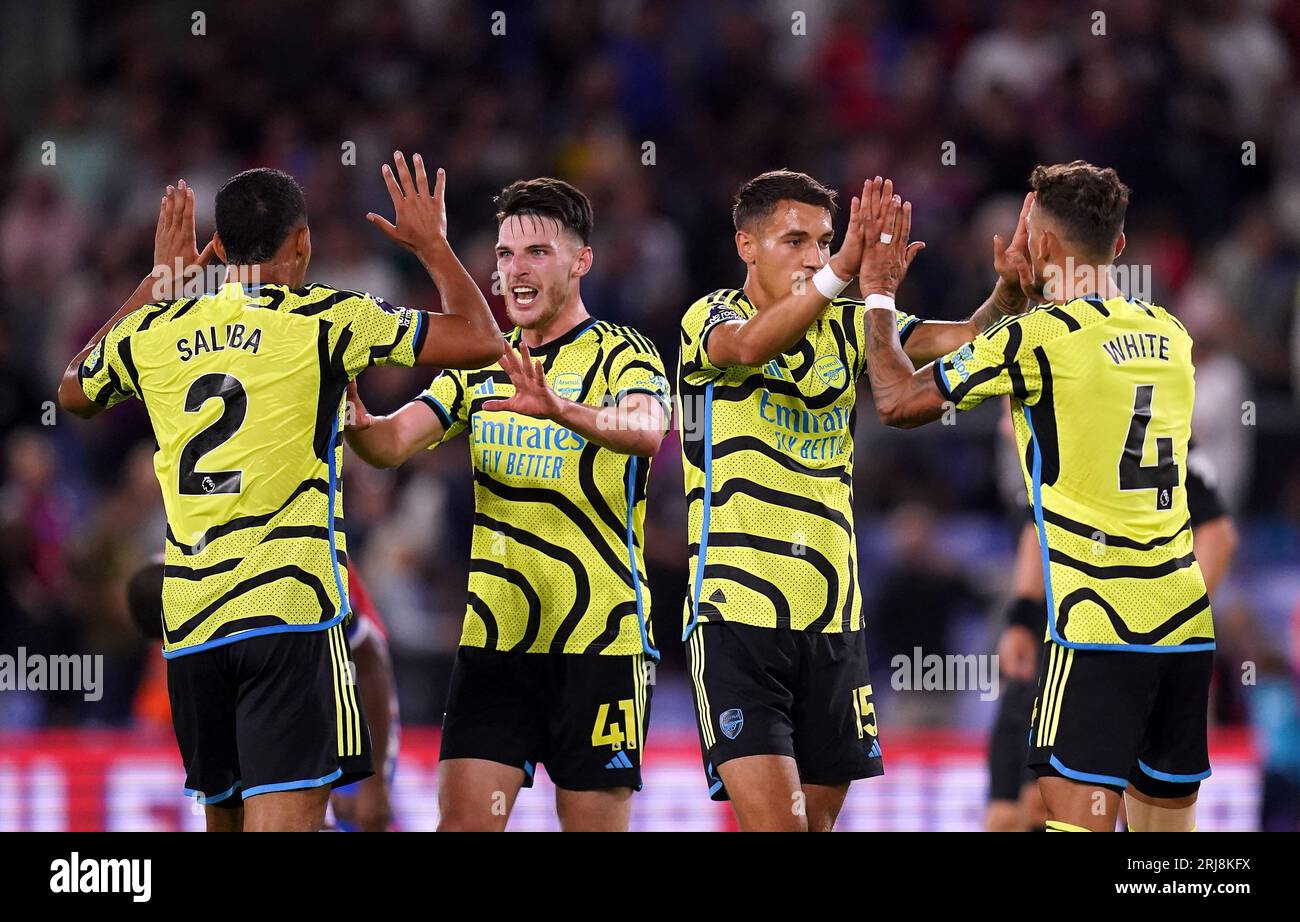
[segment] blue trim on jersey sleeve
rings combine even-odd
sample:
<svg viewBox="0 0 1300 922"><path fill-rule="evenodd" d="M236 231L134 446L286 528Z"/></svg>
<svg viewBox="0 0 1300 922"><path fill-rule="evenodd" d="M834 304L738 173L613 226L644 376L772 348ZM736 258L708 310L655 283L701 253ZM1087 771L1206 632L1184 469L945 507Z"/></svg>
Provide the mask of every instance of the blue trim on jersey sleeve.
<svg viewBox="0 0 1300 922"><path fill-rule="evenodd" d="M944 369L944 365L946 356L940 356L936 363L935 378L941 392L946 399L951 400L951 391L946 380L946 373Z"/></svg>
<svg viewBox="0 0 1300 922"><path fill-rule="evenodd" d="M425 328L425 312L421 310L416 310L416 330L412 341L413 351L414 363L418 364L420 354L423 348L424 340L427 332Z"/></svg>
<svg viewBox="0 0 1300 922"><path fill-rule="evenodd" d="M1117 786L1125 789L1128 785L1127 779L1118 777L1084 772L1070 769L1063 765L1053 754L1049 759L1049 764L1063 776L1075 780Z"/></svg>
<svg viewBox="0 0 1300 922"><path fill-rule="evenodd" d="M907 340L921 322L920 318L914 316L899 332L900 346L905 344Z"/></svg>
<svg viewBox="0 0 1300 922"><path fill-rule="evenodd" d="M643 652L656 662L660 662L661 654L649 643L644 610L640 575L636 560L634 541L635 477L639 458L633 454L628 467L626 521L626 540L628 552L628 558L635 594L637 618Z"/></svg>
<svg viewBox="0 0 1300 922"><path fill-rule="evenodd" d="M342 776L342 768L337 768L331 773L319 778L260 785L246 790L243 795L245 799L259 794L315 788L321 787L332 782Z"/></svg>
<svg viewBox="0 0 1300 922"><path fill-rule="evenodd" d="M1152 768L1139 759L1138 764L1140 769L1149 776L1158 780L1177 783L1187 783L1200 781L1210 777L1212 772L1208 767L1204 772L1189 774L1178 774L1163 772Z"/></svg>
<svg viewBox="0 0 1300 922"><path fill-rule="evenodd" d="M1041 484L1041 454L1032 423L1032 417L1030 407L1021 403L1021 409L1030 434L1033 451L1032 480L1032 500L1041 553L1048 619L1049 635L1054 642L1068 649L1125 652L1156 653L1183 653L1207 651L1216 649L1216 642L1186 645L1175 645L1069 642L1060 635L1056 628L1054 595L1051 578L1049 550L1042 511Z"/></svg>
<svg viewBox="0 0 1300 922"><path fill-rule="evenodd" d="M219 794L211 796L205 795L200 791L186 787L183 790L186 797L196 799L197 803L201 805L213 805L221 802L232 796L241 785L242 782L237 780L232 786L225 791Z"/></svg>
<svg viewBox="0 0 1300 922"><path fill-rule="evenodd" d="M683 641L687 640L698 621L698 602L702 589L703 574L705 569L710 519L712 488L712 410L713 382L708 382L705 390L704 427L705 477L702 524L697 559L697 571L695 575L692 603L691 619L682 636Z"/></svg>
<svg viewBox="0 0 1300 922"><path fill-rule="evenodd" d="M452 426L451 416L446 410L437 398L428 393L421 393L417 399L426 404L430 409L434 411L443 427L444 431L448 431Z"/></svg>

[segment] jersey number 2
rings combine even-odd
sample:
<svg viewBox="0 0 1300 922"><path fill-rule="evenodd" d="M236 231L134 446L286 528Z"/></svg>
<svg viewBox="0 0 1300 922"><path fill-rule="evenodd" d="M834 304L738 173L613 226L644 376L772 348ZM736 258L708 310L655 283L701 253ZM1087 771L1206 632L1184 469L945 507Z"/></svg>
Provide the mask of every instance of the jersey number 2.
<svg viewBox="0 0 1300 922"><path fill-rule="evenodd" d="M1151 420L1154 385L1138 385L1135 390L1134 407L1123 452L1119 464L1119 482L1121 491L1156 489L1156 509L1163 511L1172 508L1173 490L1178 486L1180 470L1174 459L1174 443L1171 437L1157 437L1156 442L1156 464L1148 467L1142 464L1148 426Z"/></svg>
<svg viewBox="0 0 1300 922"><path fill-rule="evenodd" d="M241 382L232 376L218 373L207 373L194 380L186 395L185 411L189 413L199 412L209 399L218 398L223 401L223 412L218 419L191 438L181 451L179 469L179 491L183 495L238 494L242 489L242 472L238 470L203 472L196 469L201 458L229 440L241 427L247 412L247 394Z"/></svg>

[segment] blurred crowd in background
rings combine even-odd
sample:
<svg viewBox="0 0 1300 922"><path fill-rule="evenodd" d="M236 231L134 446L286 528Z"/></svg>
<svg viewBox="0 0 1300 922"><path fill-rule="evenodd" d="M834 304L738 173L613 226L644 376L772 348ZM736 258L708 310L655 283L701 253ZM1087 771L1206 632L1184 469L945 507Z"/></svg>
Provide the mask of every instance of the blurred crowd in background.
<svg viewBox="0 0 1300 922"><path fill-rule="evenodd" d="M0 648L105 653L109 665L104 700L0 693L0 726L131 723L145 665L156 654L133 631L126 617L123 579L162 547L164 524L148 420L137 402L87 424L53 413L51 401L63 366L148 271L159 193L180 177L197 189L200 244L212 230L212 196L226 176L255 165L291 171L306 190L314 253L310 279L428 308L437 296L416 262L388 244L362 217L389 208L378 167L398 147L447 168L451 241L486 292L492 288L495 194L512 180L551 173L574 182L593 199L595 265L582 290L593 314L638 328L657 342L672 375L680 316L695 297L742 282L729 214L732 194L747 177L780 166L807 171L847 197L872 175L890 175L916 208L913 236L928 242L899 298L904 309L934 319L967 317L992 287L991 234L1010 232L1033 165L1080 158L1115 167L1133 190L1124 257L1131 293L1169 306L1195 336L1198 390L1194 428L1243 535L1237 566L1215 602L1223 663L1215 720L1260 725L1267 763L1300 785L1295 679L1300 635L1300 0L1129 0L1117 4L1023 0L821 0L472 2L448 0L94 4L49 0L0 10ZM859 413L856 486L863 586L868 588L878 693L888 695L888 659L898 653L990 652L995 642L1024 491L991 406L945 428L897 434ZM348 541L389 629L406 720L437 723L463 611L472 501L466 448L455 442L390 473L347 462ZM646 539L663 676L678 675L687 555L679 444L670 437L652 468ZM897 708L898 720L969 727L988 720L970 697L929 694L921 707ZM428 382L427 371L372 370L361 384L373 412L394 410ZM1257 663L1274 694L1254 696L1237 680L1243 660Z"/></svg>

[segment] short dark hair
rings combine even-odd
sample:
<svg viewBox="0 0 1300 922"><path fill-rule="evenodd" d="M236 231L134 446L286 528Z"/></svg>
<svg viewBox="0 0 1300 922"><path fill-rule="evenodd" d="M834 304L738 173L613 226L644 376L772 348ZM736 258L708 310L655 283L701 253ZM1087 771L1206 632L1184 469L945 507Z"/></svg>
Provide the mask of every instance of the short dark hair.
<svg viewBox="0 0 1300 922"><path fill-rule="evenodd" d="M584 246L588 245L594 224L593 210L589 200L585 194L569 183L552 177L540 177L532 179L516 181L504 188L496 199L499 209L496 215L498 226L509 217L525 215L551 219L576 234Z"/></svg>
<svg viewBox="0 0 1300 922"><path fill-rule="evenodd" d="M163 640L163 614L162 599L164 575L164 563L159 562L148 564L139 570L129 579L127 587L127 599L130 616L137 629L147 638L155 640Z"/></svg>
<svg viewBox="0 0 1300 922"><path fill-rule="evenodd" d="M282 171L269 168L255 168L240 173L227 180L217 192L215 203L216 230L225 248L227 261L230 265L253 265L269 261L295 227L306 218L306 205L302 189L292 176Z"/></svg>
<svg viewBox="0 0 1300 922"><path fill-rule="evenodd" d="M1037 165L1031 173L1029 183L1035 194L1035 204L1061 223L1068 237L1091 256L1107 258L1123 228L1130 192L1113 168L1101 168L1080 159L1067 164Z"/></svg>
<svg viewBox="0 0 1300 922"><path fill-rule="evenodd" d="M735 196L732 213L735 230L751 228L771 215L781 200L789 200L826 208L834 216L836 209L837 193L805 173L781 169L766 172L751 179L742 185Z"/></svg>

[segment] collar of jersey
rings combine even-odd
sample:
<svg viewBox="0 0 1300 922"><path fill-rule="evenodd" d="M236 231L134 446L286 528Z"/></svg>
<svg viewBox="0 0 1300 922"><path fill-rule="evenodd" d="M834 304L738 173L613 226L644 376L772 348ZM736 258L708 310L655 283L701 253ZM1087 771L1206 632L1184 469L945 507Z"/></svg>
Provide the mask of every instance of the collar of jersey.
<svg viewBox="0 0 1300 922"><path fill-rule="evenodd" d="M593 317L588 317L555 338L535 347L530 347L530 356L544 356L549 355L563 346L575 340L591 326L598 321ZM509 334L511 346L517 347L521 337L521 328L517 327Z"/></svg>

